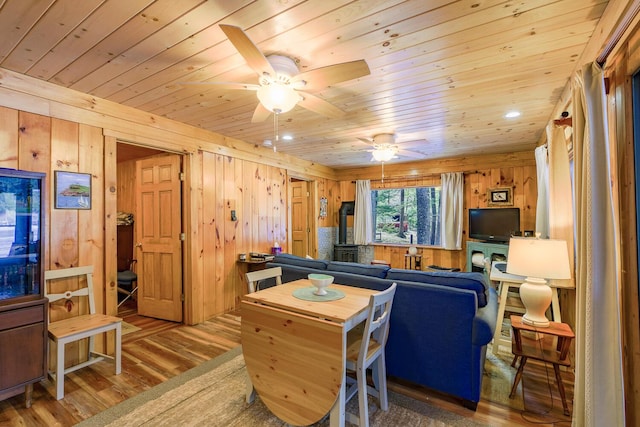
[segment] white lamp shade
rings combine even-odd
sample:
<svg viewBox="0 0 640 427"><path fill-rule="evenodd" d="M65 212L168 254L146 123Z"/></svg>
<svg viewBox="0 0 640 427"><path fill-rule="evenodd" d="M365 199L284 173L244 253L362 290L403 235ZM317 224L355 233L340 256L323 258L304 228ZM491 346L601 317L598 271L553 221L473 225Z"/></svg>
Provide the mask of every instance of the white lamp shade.
<svg viewBox="0 0 640 427"><path fill-rule="evenodd" d="M542 279L570 279L571 275L568 254L567 244L565 240L512 237L509 243L509 247L507 259L507 272L511 274Z"/></svg>
<svg viewBox="0 0 640 427"><path fill-rule="evenodd" d="M278 82L274 82L271 84L261 86L257 92L257 96L263 106L268 110L272 112L283 113L290 111L301 99L300 95L292 88L284 85Z"/></svg>
<svg viewBox="0 0 640 427"><path fill-rule="evenodd" d="M526 310L522 318L523 323L536 327L547 327L551 324L544 314L552 301L552 292L545 279L570 279L570 268L566 241L561 240L514 237L510 239L507 260L507 273L524 276L527 278L520 286L519 293Z"/></svg>

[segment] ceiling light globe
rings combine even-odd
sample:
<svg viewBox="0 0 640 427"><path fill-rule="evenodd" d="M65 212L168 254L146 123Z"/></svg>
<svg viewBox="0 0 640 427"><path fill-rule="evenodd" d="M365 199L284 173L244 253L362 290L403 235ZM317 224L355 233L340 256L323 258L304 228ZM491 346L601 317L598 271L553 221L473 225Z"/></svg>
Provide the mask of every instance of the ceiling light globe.
<svg viewBox="0 0 640 427"><path fill-rule="evenodd" d="M273 82L272 84L261 86L257 92L257 96L263 106L268 110L272 112L284 113L289 111L294 108L296 104L301 100L300 95L293 89L278 82Z"/></svg>
<svg viewBox="0 0 640 427"><path fill-rule="evenodd" d="M375 149L372 153L373 156L376 161L382 162L386 162L392 159L395 155L395 151L391 148L386 147L388 148L381 148Z"/></svg>

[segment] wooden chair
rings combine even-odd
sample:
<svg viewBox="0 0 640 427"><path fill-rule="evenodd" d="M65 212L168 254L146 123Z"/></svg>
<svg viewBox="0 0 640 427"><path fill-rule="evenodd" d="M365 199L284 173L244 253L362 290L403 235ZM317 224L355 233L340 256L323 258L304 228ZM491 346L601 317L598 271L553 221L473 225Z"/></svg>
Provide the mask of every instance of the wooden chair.
<svg viewBox="0 0 640 427"><path fill-rule="evenodd" d="M112 316L96 313L93 289L93 265L73 268L45 271L45 296L49 299L50 311L56 302L64 300L65 310L70 311L73 304L77 304L81 307L86 306L81 303L81 299L87 298L88 313L52 322L49 318L48 331L49 339L56 344L56 372L48 371L56 386L56 400L64 398L64 375L107 358L115 360L115 374L121 374L121 325L122 319ZM65 369L65 344L89 338L88 360L69 367ZM95 336L109 331L115 331L115 356L113 357L94 352L94 340ZM71 278L78 278L79 289L69 289L59 293L48 292L53 284L54 288L63 286L55 282L62 282L65 286L69 286L76 281L64 280Z"/></svg>
<svg viewBox="0 0 640 427"><path fill-rule="evenodd" d="M275 278L276 285L282 285L282 278L281 280L282 273L282 267L274 267L270 268L246 273L246 277L248 288L248 292L252 293L259 290L259 282L263 280L271 278Z"/></svg>
<svg viewBox="0 0 640 427"><path fill-rule="evenodd" d="M365 323L363 335L356 337L349 337L346 355L346 367L348 371L355 371L356 379L347 376L347 390L345 396L346 404L354 395L358 393L359 407L359 417L347 412L346 420L361 427L369 425L368 406L367 399L369 394L378 398L381 410L388 411L388 405L385 353L384 349L388 338L390 312L397 285L395 282L386 290L375 294L370 297L368 318ZM373 381L373 386L368 386L366 374L368 367L372 367Z"/></svg>

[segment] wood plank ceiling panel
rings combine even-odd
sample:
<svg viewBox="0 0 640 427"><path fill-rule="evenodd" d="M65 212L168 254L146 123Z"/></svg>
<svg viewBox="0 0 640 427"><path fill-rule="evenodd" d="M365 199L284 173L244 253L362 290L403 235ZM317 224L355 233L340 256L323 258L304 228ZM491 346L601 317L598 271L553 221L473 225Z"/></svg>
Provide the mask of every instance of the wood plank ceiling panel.
<svg viewBox="0 0 640 427"><path fill-rule="evenodd" d="M278 118L278 134L292 133L294 141L279 142L278 151L333 167L369 166L371 145L360 140L381 132L395 133L399 145L429 158L532 150L543 134L555 106L609 1L601 0L337 0L241 1L235 2L195 0L82 0L5 0L0 7L0 67L255 144L261 150L262 140L275 138L273 116L260 123L250 123L258 101L254 91L232 90L212 83L230 82L256 84L258 77L219 28L221 23L239 26L265 55L277 54L292 58L301 72L343 62L365 59L372 74L324 87L306 86L310 93L346 111L344 118L329 118L298 107ZM523 112L519 119L507 120L502 115L512 108Z"/></svg>

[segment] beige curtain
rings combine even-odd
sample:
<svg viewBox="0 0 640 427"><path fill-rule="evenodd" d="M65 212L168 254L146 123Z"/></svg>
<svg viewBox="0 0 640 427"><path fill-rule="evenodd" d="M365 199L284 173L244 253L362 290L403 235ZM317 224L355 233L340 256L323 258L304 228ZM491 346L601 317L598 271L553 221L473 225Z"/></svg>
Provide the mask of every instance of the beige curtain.
<svg viewBox="0 0 640 427"><path fill-rule="evenodd" d="M373 227L372 226L371 199L371 189L369 180L356 180L356 193L354 211L354 244L359 245L368 245L372 240Z"/></svg>
<svg viewBox="0 0 640 427"><path fill-rule="evenodd" d="M442 186L441 193L441 221L442 225L441 242L444 249L451 250L461 250L463 221L463 197L464 189L463 185L464 177L462 172L455 173L447 173L441 174L441 182Z"/></svg>
<svg viewBox="0 0 640 427"><path fill-rule="evenodd" d="M540 146L535 149L535 153L537 177L537 195L536 218L536 233L540 233L540 238L549 238L549 197L548 192L549 188L548 176L549 178L548 151L546 146Z"/></svg>
<svg viewBox="0 0 640 427"><path fill-rule="evenodd" d="M602 69L596 63L585 66L573 81L573 120L576 212L576 294L577 298L576 334L575 388L572 425L576 427L605 426L625 426L623 395L622 362L618 265L618 250L619 240L616 231L610 172L610 149L607 132L606 102Z"/></svg>
<svg viewBox="0 0 640 427"><path fill-rule="evenodd" d="M565 240L567 244L570 265L572 273L574 269L574 235L573 204L571 174L567 142L563 127L551 123L547 128L547 138L549 151L548 186L548 216L549 238ZM551 286L574 288L573 276L570 280L552 280Z"/></svg>

